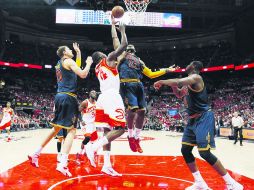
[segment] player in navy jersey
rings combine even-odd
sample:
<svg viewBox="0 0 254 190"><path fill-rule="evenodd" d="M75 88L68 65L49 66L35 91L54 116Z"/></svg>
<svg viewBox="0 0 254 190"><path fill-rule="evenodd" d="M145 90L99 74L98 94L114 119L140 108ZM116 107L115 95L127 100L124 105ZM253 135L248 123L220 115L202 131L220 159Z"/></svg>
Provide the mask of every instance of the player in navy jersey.
<svg viewBox="0 0 254 190"><path fill-rule="evenodd" d="M189 168L193 175L195 180L194 184L186 189L189 190L194 190L199 189L206 190L210 189L202 177L197 167L192 151L194 146L197 146L200 156L204 159L222 176L226 183L228 190L242 190L243 186L237 182L230 176L217 157L210 152L211 148L215 148L215 143L214 139L215 133L215 124L214 113L212 112L208 102L208 97L206 89L204 82L202 78L199 74L203 66L202 62L198 61L193 61L186 67L186 71L189 76L181 79L173 79L163 80L157 81L154 85L155 88L158 89L163 85L171 86L175 95L179 98L184 97L184 100L189 118L188 124L185 128L182 140L182 146L181 151L184 158Z"/></svg>
<svg viewBox="0 0 254 190"><path fill-rule="evenodd" d="M54 136L56 136L61 129L67 129L67 135L64 142L63 146L61 150L61 155L60 162L57 166L57 170L66 176L70 177L72 176L67 166L68 162L68 157L76 131L77 120L79 115L77 96L77 75L81 78L86 78L89 72L91 65L93 62L91 57L88 57L86 61L86 66L83 71L80 67L80 63L75 62L72 58L74 56L71 50L66 46L60 46L57 51L57 55L61 58L60 59L55 67L56 71L57 83L58 87L54 102L55 104L55 117L50 123L53 128L38 148L29 158L32 165L39 168L38 159L40 154L42 150ZM74 44L74 49L77 50L77 44Z"/></svg>

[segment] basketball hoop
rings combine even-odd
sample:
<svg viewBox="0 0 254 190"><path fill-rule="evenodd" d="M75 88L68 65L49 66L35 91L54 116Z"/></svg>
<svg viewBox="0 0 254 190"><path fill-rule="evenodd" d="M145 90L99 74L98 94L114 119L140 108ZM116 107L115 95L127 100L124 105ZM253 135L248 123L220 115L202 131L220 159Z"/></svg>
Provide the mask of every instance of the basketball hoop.
<svg viewBox="0 0 254 190"><path fill-rule="evenodd" d="M150 0L124 0L124 2L128 11L133 12L145 12L149 3L152 1Z"/></svg>

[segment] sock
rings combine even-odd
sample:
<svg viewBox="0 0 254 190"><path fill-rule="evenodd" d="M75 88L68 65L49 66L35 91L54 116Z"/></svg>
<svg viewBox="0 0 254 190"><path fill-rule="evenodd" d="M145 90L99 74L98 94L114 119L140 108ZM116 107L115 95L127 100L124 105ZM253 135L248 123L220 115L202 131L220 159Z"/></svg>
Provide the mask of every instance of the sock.
<svg viewBox="0 0 254 190"><path fill-rule="evenodd" d="M200 182L204 181L204 180L201 175L199 171L192 173L193 176L195 180L195 182Z"/></svg>
<svg viewBox="0 0 254 190"><path fill-rule="evenodd" d="M135 131L135 139L139 139L140 137L141 129L136 128Z"/></svg>
<svg viewBox="0 0 254 190"><path fill-rule="evenodd" d="M111 167L112 165L111 166L110 155L110 151L104 151L104 166L107 167Z"/></svg>
<svg viewBox="0 0 254 190"><path fill-rule="evenodd" d="M222 176L225 182L230 184L234 182L235 180L230 176L228 172L223 176Z"/></svg>
<svg viewBox="0 0 254 190"><path fill-rule="evenodd" d="M43 148L40 146L35 152L34 154L36 155L40 155L41 152Z"/></svg>
<svg viewBox="0 0 254 190"><path fill-rule="evenodd" d="M86 151L85 145L84 148L82 150L81 154L84 155Z"/></svg>
<svg viewBox="0 0 254 190"><path fill-rule="evenodd" d="M61 145L62 143L58 141L57 144L57 152L60 153L61 151Z"/></svg>
<svg viewBox="0 0 254 190"><path fill-rule="evenodd" d="M104 136L104 137L97 141L96 143L92 144L93 149L96 151L105 145L109 143L108 139Z"/></svg>
<svg viewBox="0 0 254 190"><path fill-rule="evenodd" d="M129 137L133 137L133 129L128 129L128 135Z"/></svg>
<svg viewBox="0 0 254 190"><path fill-rule="evenodd" d="M63 167L66 167L67 166L68 158L68 154L64 153L61 154L60 162Z"/></svg>

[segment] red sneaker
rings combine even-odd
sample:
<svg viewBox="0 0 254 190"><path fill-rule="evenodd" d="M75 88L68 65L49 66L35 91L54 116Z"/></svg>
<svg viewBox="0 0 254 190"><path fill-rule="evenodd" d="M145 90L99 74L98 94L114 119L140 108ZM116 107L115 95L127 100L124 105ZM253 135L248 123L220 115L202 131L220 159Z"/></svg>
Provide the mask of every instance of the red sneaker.
<svg viewBox="0 0 254 190"><path fill-rule="evenodd" d="M140 145L140 139L135 139L136 148L139 153L143 153L143 151Z"/></svg>
<svg viewBox="0 0 254 190"><path fill-rule="evenodd" d="M137 152L136 139L135 141L134 137L129 137L128 135L127 139L128 138L130 148L133 152Z"/></svg>

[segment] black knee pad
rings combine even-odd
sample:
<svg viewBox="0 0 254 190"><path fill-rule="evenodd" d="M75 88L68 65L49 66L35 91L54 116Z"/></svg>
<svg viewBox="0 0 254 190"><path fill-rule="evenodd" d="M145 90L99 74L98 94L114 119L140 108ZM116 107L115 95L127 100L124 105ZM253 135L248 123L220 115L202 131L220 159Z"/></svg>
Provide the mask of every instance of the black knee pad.
<svg viewBox="0 0 254 190"><path fill-rule="evenodd" d="M182 145L181 152L184 158L186 163L191 163L195 161L195 158L192 153L193 146L186 145Z"/></svg>
<svg viewBox="0 0 254 190"><path fill-rule="evenodd" d="M125 129L121 126L118 126L114 127L114 130L123 130Z"/></svg>
<svg viewBox="0 0 254 190"><path fill-rule="evenodd" d="M86 136L84 140L83 139L82 144L86 145L90 140L91 137L90 136Z"/></svg>
<svg viewBox="0 0 254 190"><path fill-rule="evenodd" d="M211 165L214 165L217 161L218 160L216 156L213 155L210 151L211 150L208 150L204 151L199 151L200 156L205 160Z"/></svg>

